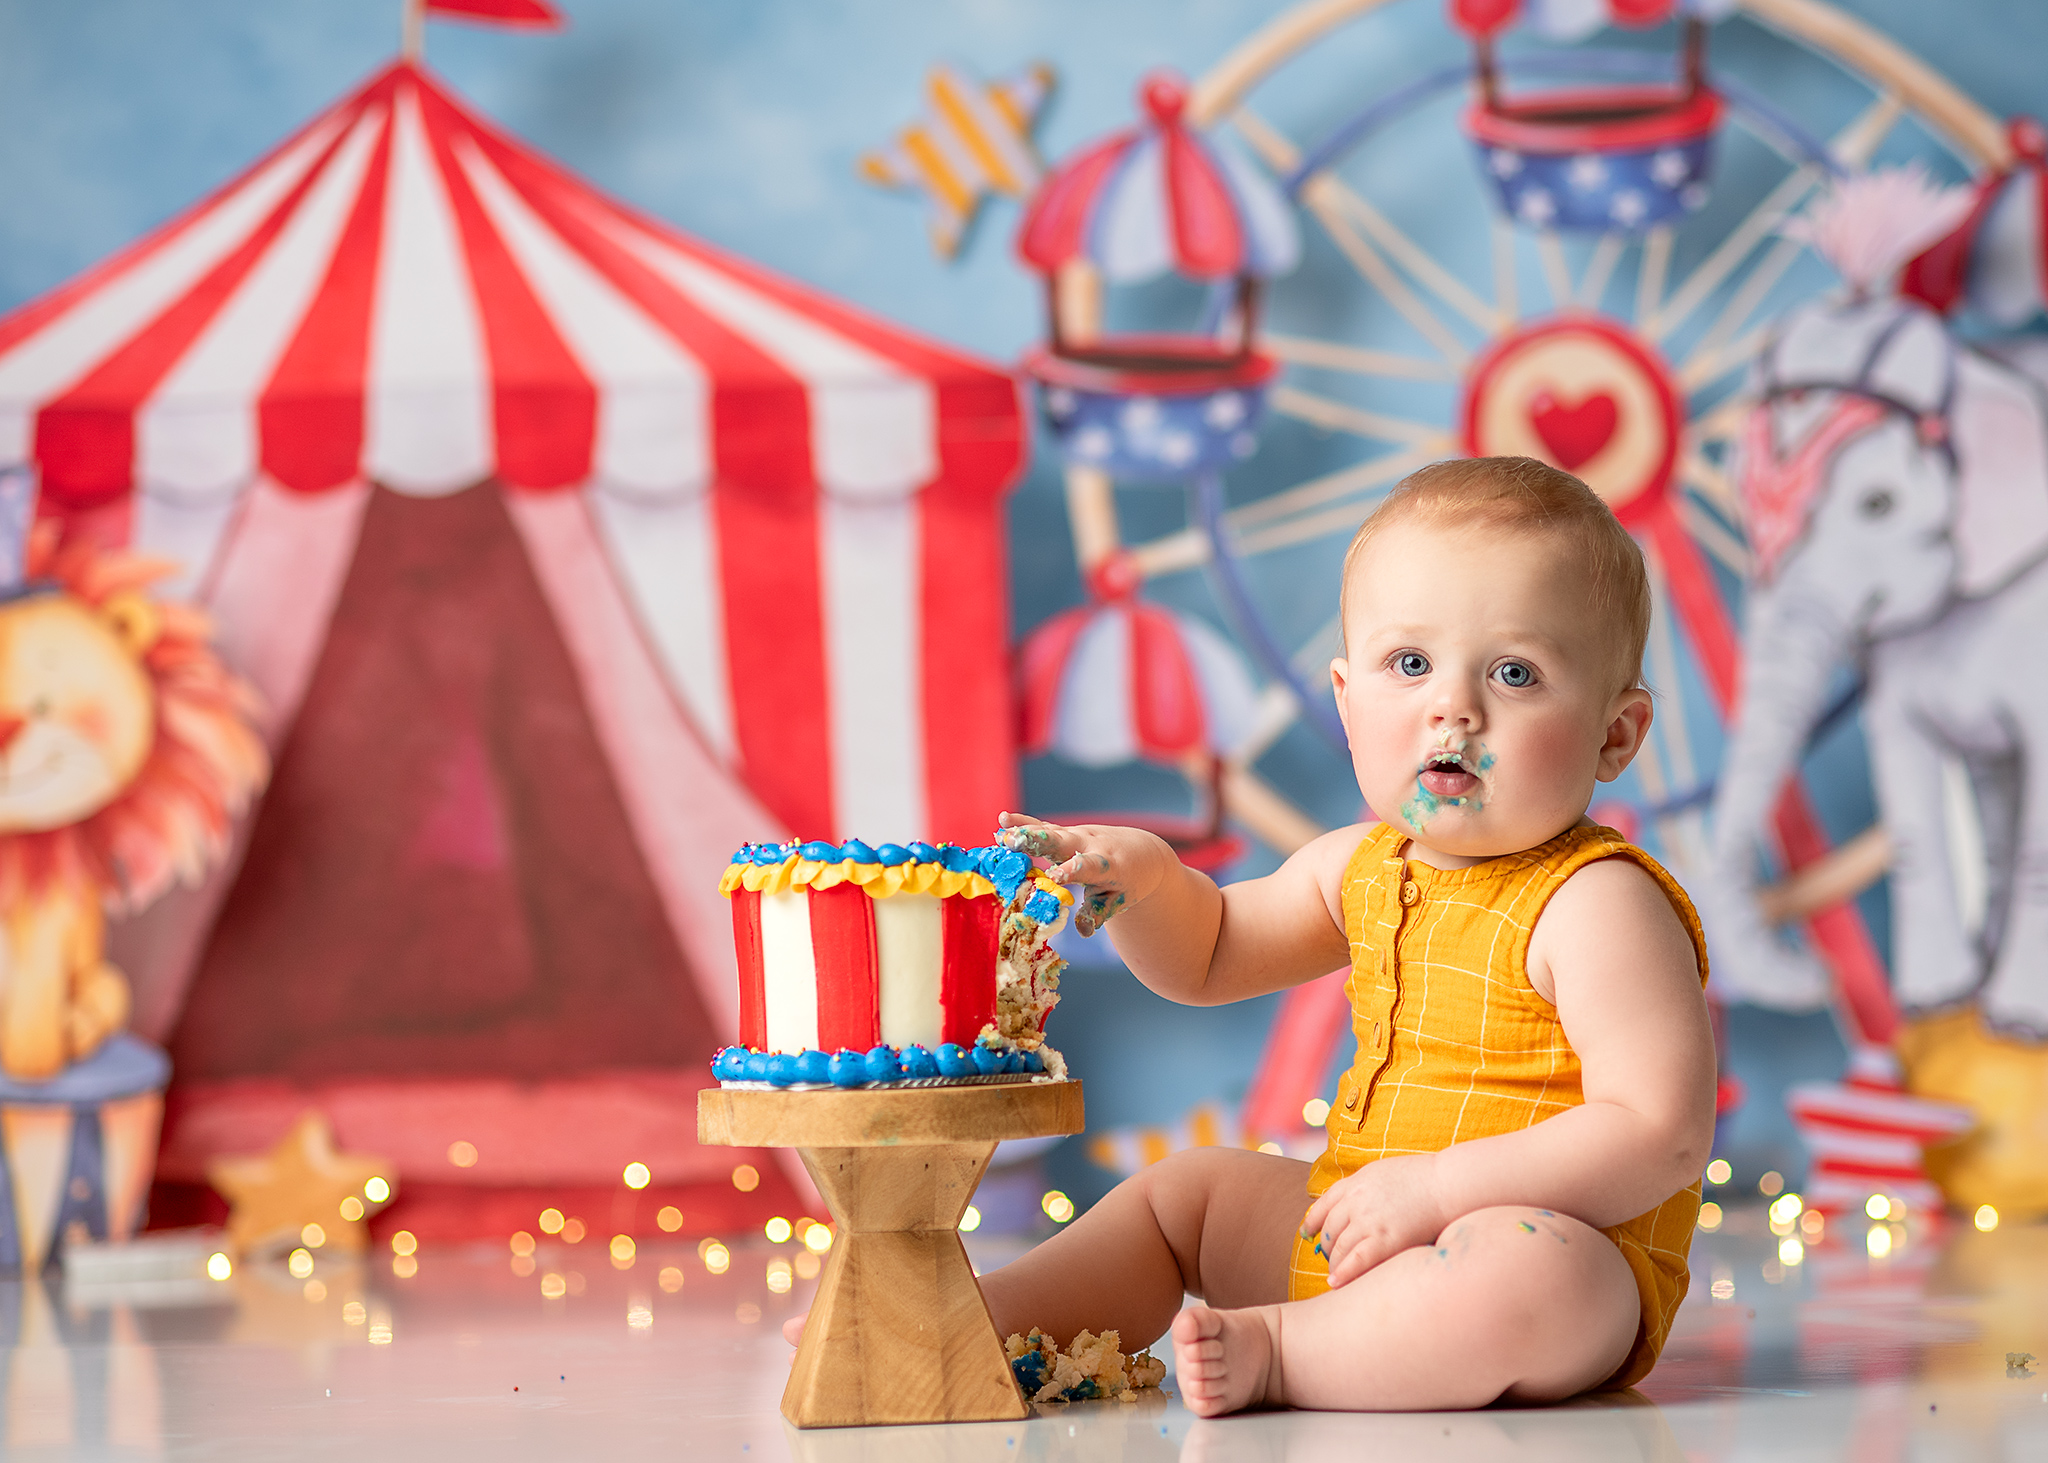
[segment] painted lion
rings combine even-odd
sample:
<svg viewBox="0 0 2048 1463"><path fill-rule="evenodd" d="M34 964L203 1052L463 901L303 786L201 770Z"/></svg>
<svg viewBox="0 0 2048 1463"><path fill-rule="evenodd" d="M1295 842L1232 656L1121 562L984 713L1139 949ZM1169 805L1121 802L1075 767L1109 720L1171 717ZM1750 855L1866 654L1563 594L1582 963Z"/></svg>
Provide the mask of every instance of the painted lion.
<svg viewBox="0 0 2048 1463"><path fill-rule="evenodd" d="M254 690L227 670L209 645L211 621L190 605L154 600L144 591L176 566L127 552L59 542L58 525L45 522L30 536L24 587L0 602L0 1072L20 1080L44 1079L95 1051L127 1022L129 983L103 955L104 916L139 910L179 881L195 884L225 852L234 818L268 779L268 756L254 724L259 708Z"/></svg>

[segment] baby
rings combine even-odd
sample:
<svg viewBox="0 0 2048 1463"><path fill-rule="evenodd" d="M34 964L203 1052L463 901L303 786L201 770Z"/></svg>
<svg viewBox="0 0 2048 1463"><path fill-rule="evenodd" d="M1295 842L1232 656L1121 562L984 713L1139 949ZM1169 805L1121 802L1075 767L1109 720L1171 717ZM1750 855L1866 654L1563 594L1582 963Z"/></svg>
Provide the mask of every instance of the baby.
<svg viewBox="0 0 2048 1463"><path fill-rule="evenodd" d="M1102 925L1136 977L1173 1001L1209 1006L1275 992L1347 964L1358 1057L1339 1083L1324 1154L1314 1163L1218 1147L1179 1153L1129 1179L1060 1234L980 1282L999 1334L1116 1329L1133 1346L1171 1331L1182 1398L1202 1416L1256 1406L1424 1411L1554 1399L1636 1383L1652 1368L1687 1284L1686 1258L1712 1133L1714 1082L1703 937L1687 896L1649 856L1585 816L1595 784L1616 779L1642 746L1653 712L1639 672L1651 608L1642 554L1600 499L1575 478L1526 458L1441 462L1409 476L1361 527L1344 562L1343 651L1330 674L1360 790L1381 821L1327 833L1265 877L1219 889L1149 833L1112 826L1059 827L1006 814L1004 840L1049 862L1055 879L1086 886L1077 925Z"/></svg>

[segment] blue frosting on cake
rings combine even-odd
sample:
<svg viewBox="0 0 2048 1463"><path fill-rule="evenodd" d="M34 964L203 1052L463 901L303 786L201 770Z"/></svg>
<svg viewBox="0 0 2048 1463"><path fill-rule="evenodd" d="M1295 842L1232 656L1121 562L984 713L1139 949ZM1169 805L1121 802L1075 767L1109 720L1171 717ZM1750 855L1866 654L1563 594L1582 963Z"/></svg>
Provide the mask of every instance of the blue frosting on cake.
<svg viewBox="0 0 2048 1463"><path fill-rule="evenodd" d="M848 1088L912 1079L1042 1073L1045 1069L1044 1057L1036 1050L979 1044L968 1047L946 1042L935 1051L918 1044L897 1048L882 1043L865 1052L842 1050L834 1054L811 1048L795 1053L754 1051L733 1045L716 1052L711 1065L714 1077L723 1082L758 1082L779 1086L828 1084Z"/></svg>

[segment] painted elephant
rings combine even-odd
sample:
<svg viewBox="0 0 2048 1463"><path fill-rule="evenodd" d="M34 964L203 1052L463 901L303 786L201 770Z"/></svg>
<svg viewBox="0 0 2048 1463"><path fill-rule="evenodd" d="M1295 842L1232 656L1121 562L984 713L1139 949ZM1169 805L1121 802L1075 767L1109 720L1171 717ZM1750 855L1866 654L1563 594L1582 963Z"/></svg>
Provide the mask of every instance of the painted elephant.
<svg viewBox="0 0 2048 1463"><path fill-rule="evenodd" d="M1700 883L1717 981L1734 997L1792 1009L1822 1004L1829 984L1816 958L1759 912L1760 845L1776 802L1827 705L1852 674L1865 679L1864 718L1882 821L1891 843L1893 987L1910 1018L1976 1005L1993 1031L2031 1043L2048 1037L2048 545L2048 396L2035 376L1959 343L1935 314L1902 299L1857 297L1792 314L1760 361L1757 407L1740 453L1755 576L1746 611L1742 700L1716 793L1711 870ZM1983 871L1976 900L1959 897L1958 868Z"/></svg>

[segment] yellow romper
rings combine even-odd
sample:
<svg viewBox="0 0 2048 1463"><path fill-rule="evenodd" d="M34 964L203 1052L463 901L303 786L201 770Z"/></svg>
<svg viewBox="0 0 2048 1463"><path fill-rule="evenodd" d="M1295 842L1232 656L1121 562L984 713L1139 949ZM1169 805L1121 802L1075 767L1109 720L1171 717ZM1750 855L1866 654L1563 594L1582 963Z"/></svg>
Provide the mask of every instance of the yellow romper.
<svg viewBox="0 0 2048 1463"><path fill-rule="evenodd" d="M1614 856L1632 859L1658 880L1692 937L1703 983L1708 959L1698 915L1680 886L1660 865L1609 827L1577 826L1536 848L1455 870L1440 870L1402 858L1403 835L1381 823L1361 842L1346 868L1341 902L1352 955L1350 994L1358 1051L1327 1121L1330 1140L1308 1179L1312 1197L1377 1157L1440 1151L1456 1142L1519 1130L1583 1102L1580 1064L1551 1005L1528 983L1526 959L1531 934L1548 900L1571 874L1590 863ZM1638 1284L1642 1320L1634 1348L1604 1387L1624 1389L1649 1374L1688 1285L1687 1254L1698 1212L1700 1186L1697 1181L1644 1214L1603 1231L1620 1249ZM1303 1299L1327 1290L1327 1264L1308 1241L1296 1241L1290 1265L1289 1298Z"/></svg>

